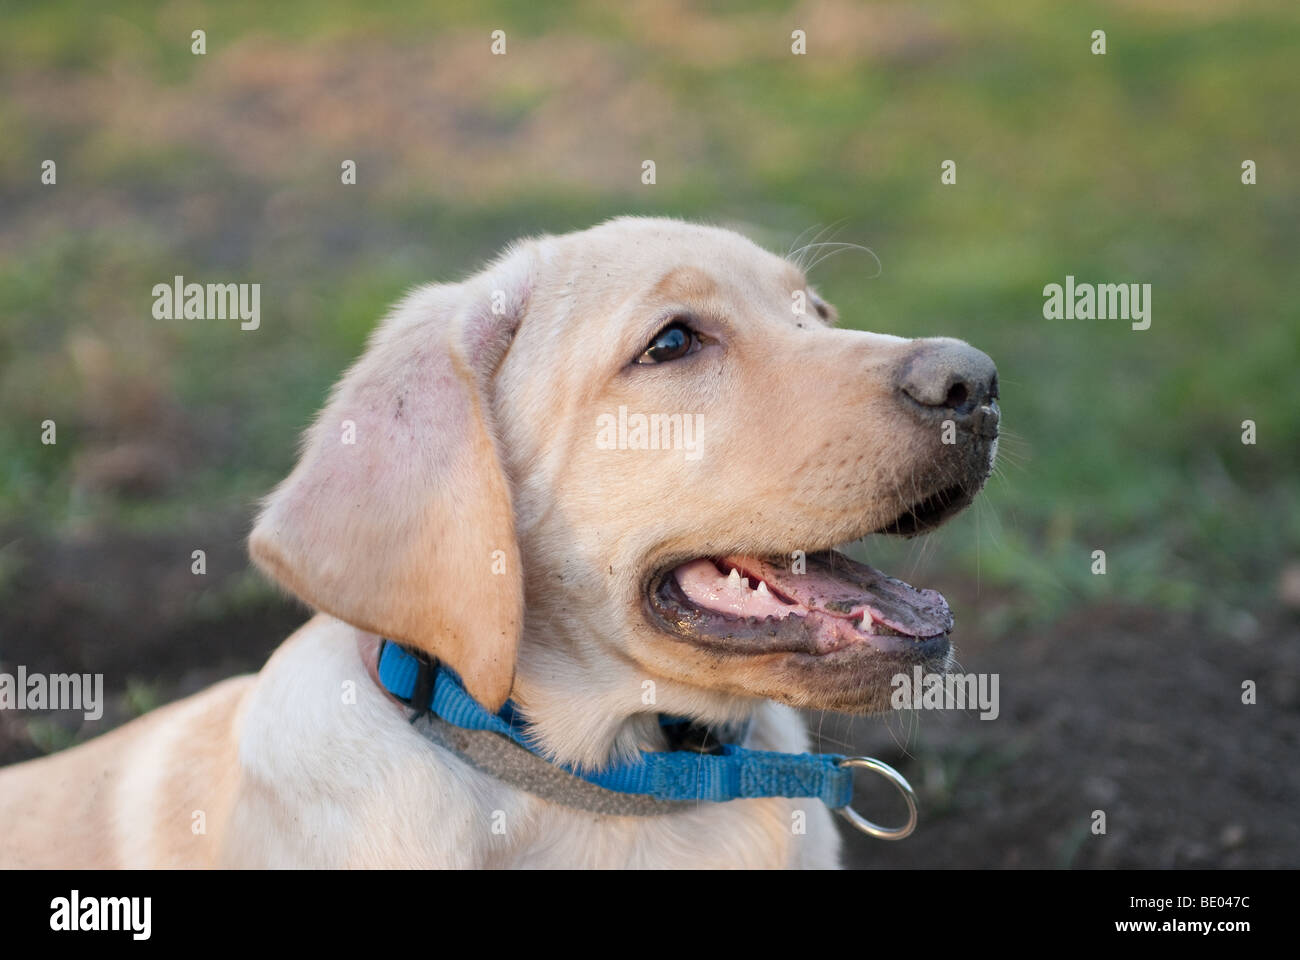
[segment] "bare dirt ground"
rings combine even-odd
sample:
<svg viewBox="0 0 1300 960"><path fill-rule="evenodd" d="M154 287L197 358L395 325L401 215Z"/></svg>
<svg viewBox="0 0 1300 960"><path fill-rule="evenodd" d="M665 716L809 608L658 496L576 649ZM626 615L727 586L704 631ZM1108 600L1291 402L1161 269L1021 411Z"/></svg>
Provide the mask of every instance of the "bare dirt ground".
<svg viewBox="0 0 1300 960"><path fill-rule="evenodd" d="M1277 758L1300 755L1300 623L1283 612L1246 637L1223 637L1142 609L1086 608L1033 633L995 636L981 628L981 611L994 602L971 593L968 585L941 583L957 611L962 669L999 674L1000 717L983 721L974 713L903 713L884 718L808 717L820 750L876 755L902 770L918 789L921 825L907 841L886 844L845 830L847 864L859 867L1291 867L1300 866L1299 769ZM225 676L255 669L307 615L298 605L252 589L248 603L211 602L250 576L243 560L243 521L235 517L220 527L156 537L115 537L54 545L8 534L26 560L0 614L1 670L22 663L31 671L102 671L109 700L103 720L84 724L78 715L55 715L56 737L29 714L0 713L0 763L20 761L72 740L97 735L150 707L191 693ZM902 806L888 786L865 775L859 780L859 809L885 824L901 818ZM209 575L193 577L183 559L197 541L207 546ZM1240 682L1255 679L1259 703L1242 705ZM1106 835L1090 833L1093 810L1106 813Z"/></svg>
<svg viewBox="0 0 1300 960"><path fill-rule="evenodd" d="M1089 607L1028 635L992 636L973 630L958 634L963 669L1000 674L1001 714L997 720L981 721L975 713L913 715L914 733L906 753L878 720L854 722L855 744L894 764L909 777L921 796L921 826L908 840L890 844L855 835L847 848L851 865L881 867L1294 867L1300 864L1300 818L1295 814L1300 778L1295 766L1277 762L1300 748L1300 632L1294 615L1280 614L1247 637L1232 638L1204 630L1197 623L1139 609ZM880 786L872 788L880 809L903 808ZM1255 680L1259 702L1244 706L1240 683ZM1106 835L1091 833L1093 810L1106 813ZM972 603L951 592L961 629L961 610Z"/></svg>

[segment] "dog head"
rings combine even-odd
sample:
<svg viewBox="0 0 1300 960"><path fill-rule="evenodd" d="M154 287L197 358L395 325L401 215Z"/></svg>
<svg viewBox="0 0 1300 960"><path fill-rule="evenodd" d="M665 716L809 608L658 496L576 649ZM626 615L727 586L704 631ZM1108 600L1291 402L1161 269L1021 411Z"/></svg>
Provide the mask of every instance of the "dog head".
<svg viewBox="0 0 1300 960"><path fill-rule="evenodd" d="M637 698L647 677L697 706L763 698L845 711L873 711L887 705L889 677L905 668L946 664L951 617L941 596L906 585L833 552L833 546L876 532L910 535L930 529L971 502L992 469L999 419L995 368L985 355L958 340L904 338L841 329L798 267L730 231L668 220L622 218L581 233L524 241L466 283L418 289L380 326L307 435L299 466L269 498L250 539L253 557L266 571L309 603L354 625L428 651L458 669L473 696L495 708L511 693L542 706L542 689L601 690Z"/></svg>

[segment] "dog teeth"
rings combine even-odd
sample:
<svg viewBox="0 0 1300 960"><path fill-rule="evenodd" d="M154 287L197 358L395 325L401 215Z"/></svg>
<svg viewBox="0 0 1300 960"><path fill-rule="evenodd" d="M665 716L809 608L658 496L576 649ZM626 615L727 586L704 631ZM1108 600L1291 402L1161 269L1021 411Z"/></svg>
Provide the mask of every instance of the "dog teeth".
<svg viewBox="0 0 1300 960"><path fill-rule="evenodd" d="M770 593L766 584L760 579L756 579L756 586L751 586L751 578L742 576L737 568L732 568L726 579L726 586L731 589L757 592L765 597L770 597Z"/></svg>
<svg viewBox="0 0 1300 960"><path fill-rule="evenodd" d="M861 620L858 624L858 629L865 633L870 633L872 626L872 620L869 612L864 612Z"/></svg>

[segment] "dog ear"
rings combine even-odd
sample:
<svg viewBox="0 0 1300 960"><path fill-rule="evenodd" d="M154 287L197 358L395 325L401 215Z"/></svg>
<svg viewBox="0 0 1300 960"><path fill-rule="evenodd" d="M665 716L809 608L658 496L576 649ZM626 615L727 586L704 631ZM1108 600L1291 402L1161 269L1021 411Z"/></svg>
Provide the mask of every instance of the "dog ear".
<svg viewBox="0 0 1300 960"><path fill-rule="evenodd" d="M415 647L449 664L460 674L470 694L490 709L498 709L510 694L522 625L523 581L509 487L501 464L488 397L491 381L526 310L531 291L534 251L517 247L466 283L425 287L408 296L374 332L363 355L336 386L325 408L305 435L299 464L266 500L250 538L250 554L261 569L308 604L355 626Z"/></svg>

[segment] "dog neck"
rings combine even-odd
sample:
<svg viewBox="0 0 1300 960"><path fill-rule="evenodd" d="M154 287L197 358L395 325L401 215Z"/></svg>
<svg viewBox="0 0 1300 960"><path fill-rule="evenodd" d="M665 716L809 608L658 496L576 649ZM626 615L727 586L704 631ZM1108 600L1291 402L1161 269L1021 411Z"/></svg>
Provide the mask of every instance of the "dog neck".
<svg viewBox="0 0 1300 960"><path fill-rule="evenodd" d="M512 697L528 718L536 738L548 756L566 764L589 767L630 760L642 751L667 749L667 742L658 718L664 714L685 718L707 727L747 726L764 701L731 696L649 676L644 668L625 658L601 658L601 669L596 673L582 658L561 646L524 644L521 654Z"/></svg>

